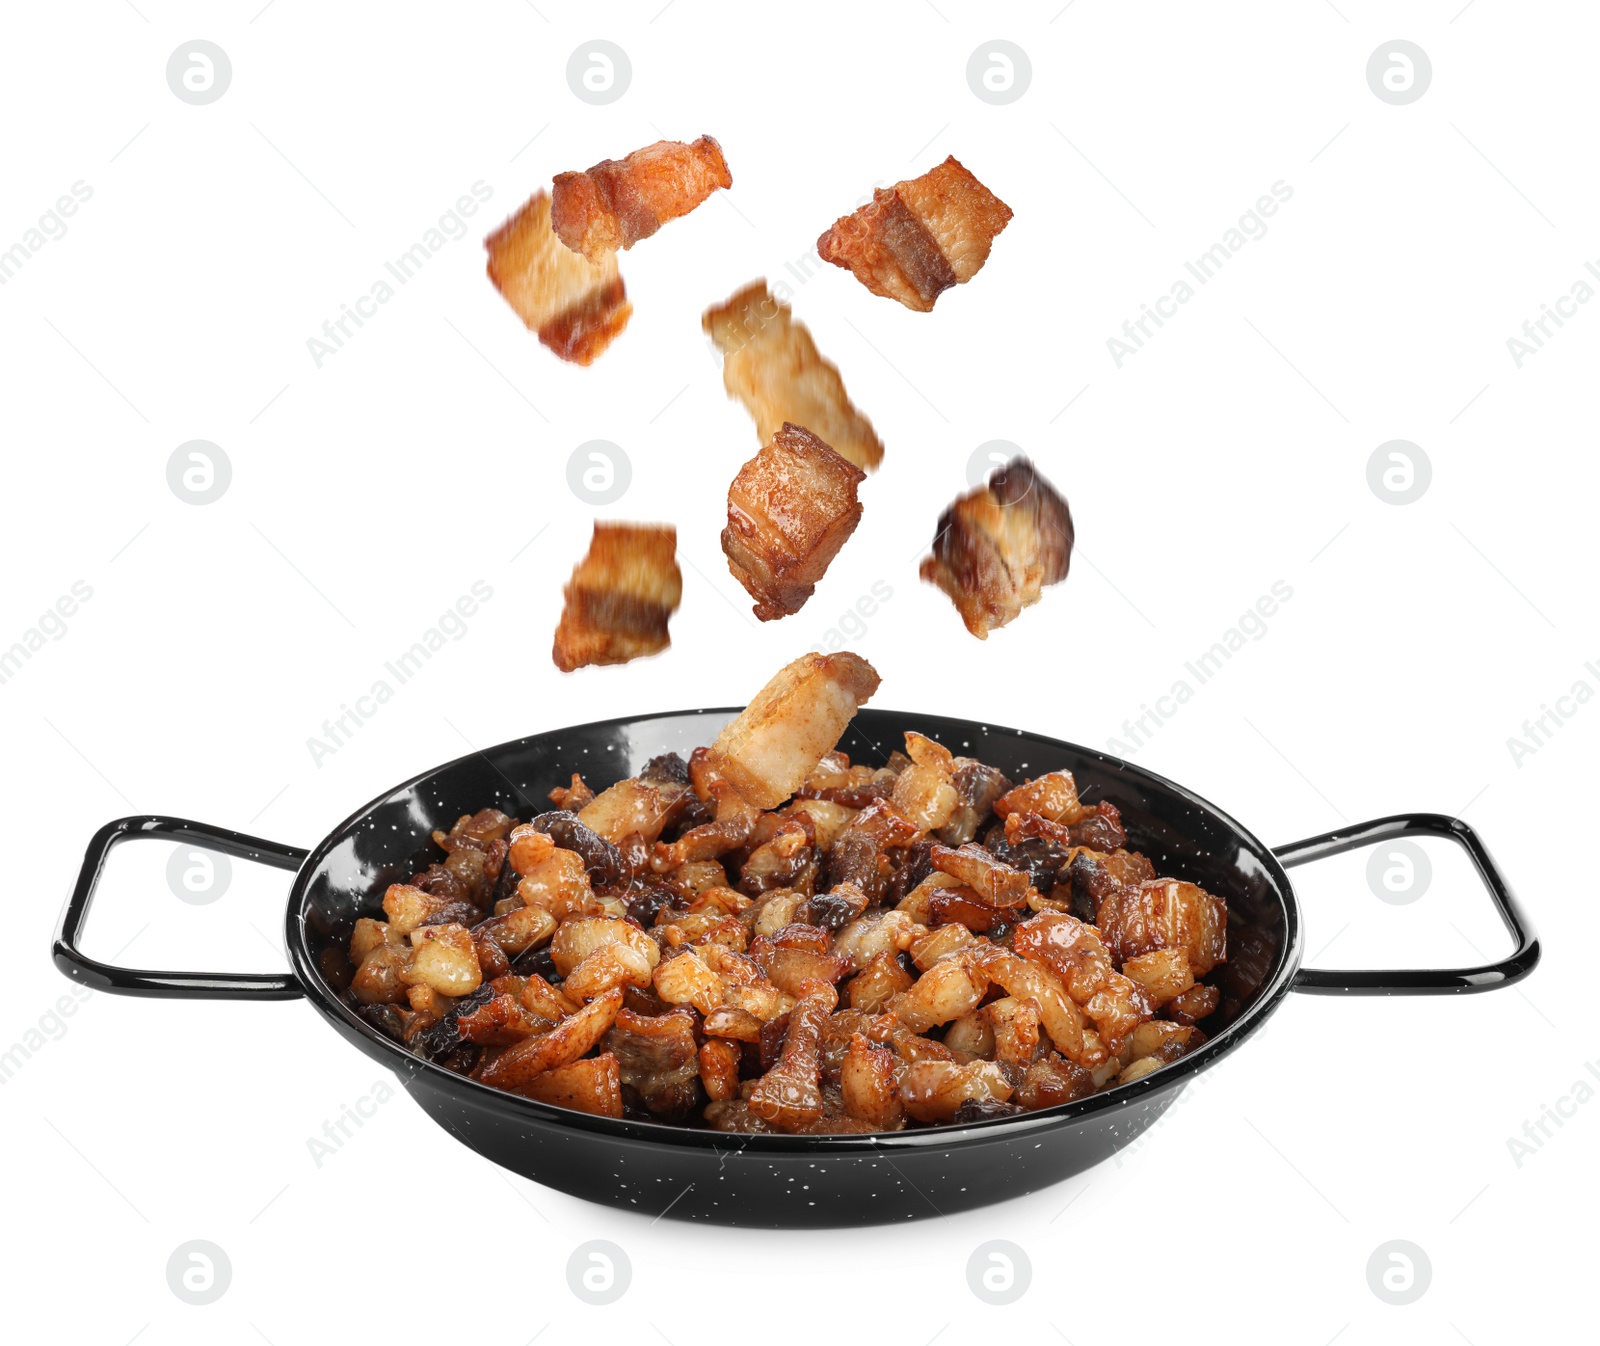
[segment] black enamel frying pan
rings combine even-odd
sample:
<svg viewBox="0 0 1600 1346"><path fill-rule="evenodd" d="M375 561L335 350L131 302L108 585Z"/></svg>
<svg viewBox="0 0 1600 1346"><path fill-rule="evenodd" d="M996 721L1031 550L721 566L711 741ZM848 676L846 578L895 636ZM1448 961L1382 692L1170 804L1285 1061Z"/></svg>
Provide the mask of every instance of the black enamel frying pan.
<svg viewBox="0 0 1600 1346"><path fill-rule="evenodd" d="M841 745L858 762L881 763L909 728L997 767L1015 780L1062 768L1073 770L1083 795L1117 804L1133 847L1148 855L1159 873L1189 879L1226 898L1230 914L1229 959L1210 976L1222 993L1220 1009L1202 1025L1210 1038L1198 1051L1133 1083L1055 1108L975 1124L862 1136L741 1136L569 1112L497 1090L416 1057L359 1017L346 993L348 935L357 916L378 914L382 893L436 857L430 834L487 805L524 818L546 809L546 791L578 770L595 789L637 772L653 756L709 743L737 710L719 709L624 718L531 736L458 759L407 781L356 812L310 851L182 820L151 816L116 819L94 835L52 949L63 973L98 990L133 995L273 1000L304 996L342 1036L397 1074L413 1097L463 1144L530 1180L591 1200L678 1219L766 1227L837 1226L953 1213L1034 1191L1099 1163L1154 1124L1189 1080L1246 1042L1292 989L1321 994L1437 994L1487 991L1527 977L1540 958L1535 932L1475 831L1459 819L1433 814L1401 815L1359 824L1273 850L1205 800L1151 772L1092 750L1028 733L936 716L870 709L860 712ZM1446 836L1466 849L1516 947L1503 961L1471 968L1394 971L1303 969L1301 909L1285 870L1301 863L1407 835ZM134 837L176 841L295 872L284 924L293 973L275 975L143 971L107 965L82 953L79 940L108 852Z"/></svg>

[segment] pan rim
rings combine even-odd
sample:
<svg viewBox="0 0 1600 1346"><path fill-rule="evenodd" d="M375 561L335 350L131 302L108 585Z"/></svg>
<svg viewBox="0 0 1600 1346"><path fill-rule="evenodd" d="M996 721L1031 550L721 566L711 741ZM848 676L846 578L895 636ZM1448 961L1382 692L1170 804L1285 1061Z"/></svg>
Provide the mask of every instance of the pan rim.
<svg viewBox="0 0 1600 1346"><path fill-rule="evenodd" d="M532 1126L571 1130L638 1145L750 1153L767 1157L861 1156L966 1148L1027 1138L1134 1105L1180 1087L1239 1048L1283 1002L1303 959L1303 933L1299 902L1287 872L1269 847L1228 813L1184 786L1147 768L1081 744L985 721L884 707L864 707L857 716L892 715L1021 738L1048 748L1065 750L1168 790L1217 822L1262 860L1283 907L1284 937L1273 966L1254 1002L1233 1022L1191 1054L1136 1081L1046 1109L968 1124L860 1134L785 1135L718 1132L671 1123L609 1118L557 1107L483 1084L409 1052L359 1017L327 982L311 952L305 912L308 884L322 863L377 807L462 763L481 758L492 766L493 754L564 735L699 716L736 716L744 707L731 706L629 714L541 731L457 756L386 789L344 819L309 851L294 878L285 907L285 942L292 965L310 1003L343 1037L394 1072L408 1091L420 1079L466 1106L483 1107Z"/></svg>

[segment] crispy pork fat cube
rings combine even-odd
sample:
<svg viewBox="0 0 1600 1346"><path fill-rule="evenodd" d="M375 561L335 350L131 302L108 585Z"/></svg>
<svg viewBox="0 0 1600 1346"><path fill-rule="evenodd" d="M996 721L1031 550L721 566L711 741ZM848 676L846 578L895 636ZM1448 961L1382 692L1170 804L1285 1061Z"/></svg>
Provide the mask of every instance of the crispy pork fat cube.
<svg viewBox="0 0 1600 1346"><path fill-rule="evenodd" d="M862 1033L853 1033L840 1072L842 1102L846 1113L857 1119L872 1124L874 1130L900 1130L904 1124L904 1106L897 1095L897 1084L904 1067L894 1052L873 1046Z"/></svg>
<svg viewBox="0 0 1600 1346"><path fill-rule="evenodd" d="M530 1078L519 1090L527 1097L577 1111L620 1119L623 1115L620 1075L616 1058L608 1053L597 1057L581 1059Z"/></svg>
<svg viewBox="0 0 1600 1346"><path fill-rule="evenodd" d="M719 143L708 135L689 143L662 140L634 152L621 160L605 160L584 172L562 172L554 178L551 214L554 234L567 248L596 264L654 234L663 224L691 212L718 188L729 188L733 183Z"/></svg>
<svg viewBox="0 0 1600 1346"><path fill-rule="evenodd" d="M682 579L675 560L676 530L672 526L595 523L589 550L564 588L565 606L554 639L553 660L566 673L586 665L622 663L666 649L670 644L668 620L681 601Z"/></svg>
<svg viewBox="0 0 1600 1346"><path fill-rule="evenodd" d="M859 708L879 688L879 676L868 662L850 651L827 655L807 654L785 666L750 701L744 711L722 730L708 756L719 772L750 804L762 809L775 808L796 791L823 755L833 748Z"/></svg>
<svg viewBox="0 0 1600 1346"><path fill-rule="evenodd" d="M796 1004L791 1013L781 1054L776 1064L757 1081L746 1101L751 1111L771 1124L787 1129L818 1120L823 1110L823 1100L819 1085L819 1061L822 1030L830 1011L828 1000L820 995L809 995Z"/></svg>
<svg viewBox="0 0 1600 1346"><path fill-rule="evenodd" d="M728 492L728 523L720 538L732 573L756 601L754 611L759 620L768 621L796 613L810 597L829 564L854 531L863 512L856 491L865 474L806 428L786 423L766 446L737 472Z"/></svg>
<svg viewBox="0 0 1600 1346"><path fill-rule="evenodd" d="M805 325L793 321L789 307L771 295L764 281L756 281L704 313L701 325L724 356L723 379L727 392L742 401L755 420L760 443L768 443L787 422L808 427L839 454L867 472L876 469L884 449L870 422L850 403L837 367L821 356Z"/></svg>
<svg viewBox="0 0 1600 1346"><path fill-rule="evenodd" d="M1153 1005L1161 1006L1180 997L1195 984L1186 955L1180 949L1157 949L1125 959L1122 968L1123 974L1136 983Z"/></svg>
<svg viewBox="0 0 1600 1346"><path fill-rule="evenodd" d="M687 782L637 777L619 781L588 802L578 814L579 821L604 839L614 844L621 844L629 835L637 835L647 844L656 841L664 829L676 820L690 792Z"/></svg>
<svg viewBox="0 0 1600 1346"><path fill-rule="evenodd" d="M1100 932L1110 953L1119 964L1161 948L1183 952L1195 977L1204 976L1226 957L1227 920L1225 903L1193 884L1171 879L1153 879L1133 888L1117 889L1100 904L1097 919Z"/></svg>
<svg viewBox="0 0 1600 1346"><path fill-rule="evenodd" d="M544 1073L573 1063L595 1046L610 1028L622 1005L623 991L613 989L562 1020L550 1031L524 1040L510 1047L483 1068L480 1077L484 1083L518 1092Z"/></svg>
<svg viewBox="0 0 1600 1346"><path fill-rule="evenodd" d="M1006 819L1013 813L1036 814L1051 821L1066 824L1076 822L1084 811L1072 773L1063 769L1030 779L1002 794L993 804L993 811L998 818Z"/></svg>
<svg viewBox="0 0 1600 1346"><path fill-rule="evenodd" d="M1041 598L1042 587L1066 579L1075 532L1067 503L1025 457L1019 456L994 472L986 485L959 498L941 515L930 555L922 561L919 574L949 595L969 632L983 640L992 629L1005 625Z"/></svg>
<svg viewBox="0 0 1600 1346"><path fill-rule="evenodd" d="M971 279L985 264L994 238L1005 228L1014 213L952 156L944 162L920 177L875 191L873 201L839 220L818 240L818 254L826 261L850 270L872 293L895 300L918 312L931 311L940 292Z"/></svg>
<svg viewBox="0 0 1600 1346"><path fill-rule="evenodd" d="M550 195L541 190L485 241L488 276L526 326L560 358L585 366L593 362L625 328L633 312L613 254L598 265L562 246L551 229Z"/></svg>

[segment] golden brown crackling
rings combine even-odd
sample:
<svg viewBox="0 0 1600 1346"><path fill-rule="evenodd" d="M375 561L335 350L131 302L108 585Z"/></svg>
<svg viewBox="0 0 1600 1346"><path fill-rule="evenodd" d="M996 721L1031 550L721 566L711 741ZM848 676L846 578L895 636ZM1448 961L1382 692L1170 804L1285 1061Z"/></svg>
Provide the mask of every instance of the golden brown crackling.
<svg viewBox="0 0 1600 1346"><path fill-rule="evenodd" d="M539 340L561 358L582 365L591 364L625 328L633 311L613 255L594 263L560 245L551 229L550 195L540 190L485 241L488 276L512 308Z"/></svg>
<svg viewBox="0 0 1600 1346"><path fill-rule="evenodd" d="M924 175L875 192L873 201L835 222L818 240L818 254L825 260L849 270L873 293L891 298L916 311L930 311L942 290L970 280L985 264L995 237L1004 229L1014 213L953 156Z"/></svg>
<svg viewBox="0 0 1600 1346"><path fill-rule="evenodd" d="M1226 957L1227 937L1226 904L1195 884L1157 877L1134 887L1117 889L1101 905L1096 917L1108 949L1119 962L1161 949L1175 949L1183 952L1196 976L1203 976Z"/></svg>
<svg viewBox="0 0 1600 1346"><path fill-rule="evenodd" d="M741 401L756 420L758 439L765 445L788 422L807 427L839 454L867 472L875 469L883 457L883 447L870 422L850 402L837 366L821 356L806 326L792 319L790 308L772 295L763 279L736 291L725 303L705 310L701 326L724 355L723 380L727 392Z"/></svg>
<svg viewBox="0 0 1600 1346"><path fill-rule="evenodd" d="M756 601L754 612L764 622L797 612L809 598L834 557L855 530L863 511L856 490L866 474L806 428L786 423L766 446L740 468L728 491L728 523L720 538L732 573Z"/></svg>
<svg viewBox="0 0 1600 1346"><path fill-rule="evenodd" d="M851 651L832 654L807 653L775 674L739 715L724 728L706 756L718 774L733 786L743 800L760 809L775 808L796 792L824 754L833 749L856 712L877 690L880 678L871 664Z"/></svg>
<svg viewBox="0 0 1600 1346"><path fill-rule="evenodd" d="M663 224L691 212L718 188L729 188L733 182L719 143L708 135L689 143L662 140L634 152L621 160L604 160L585 171L558 173L553 182L552 224L556 236L568 248L595 263L656 233Z"/></svg>
<svg viewBox="0 0 1600 1346"><path fill-rule="evenodd" d="M554 639L553 660L565 672L590 664L615 664L661 651L669 646L668 618L681 602L682 576L675 560L676 530L670 526L596 522L588 553L575 569L564 590L565 606Z"/></svg>
<svg viewBox="0 0 1600 1346"><path fill-rule="evenodd" d="M1067 502L1025 457L1018 457L995 471L985 485L957 499L940 518L930 555L922 561L919 574L950 596L970 633L983 640L992 629L1005 625L1040 598L1043 586L1060 582L1068 573L1074 530Z"/></svg>

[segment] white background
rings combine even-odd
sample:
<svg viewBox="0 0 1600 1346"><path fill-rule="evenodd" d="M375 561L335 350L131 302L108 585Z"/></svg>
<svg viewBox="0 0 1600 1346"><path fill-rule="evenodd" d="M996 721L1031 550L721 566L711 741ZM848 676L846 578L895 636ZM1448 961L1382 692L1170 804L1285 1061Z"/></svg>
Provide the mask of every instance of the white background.
<svg viewBox="0 0 1600 1346"><path fill-rule="evenodd" d="M1260 1038L1196 1084L1135 1152L1027 1200L892 1230L752 1234L654 1223L511 1178L454 1143L400 1093L319 1168L306 1142L379 1079L304 1006L90 998L4 1081L7 1315L75 1341L310 1341L347 1331L422 1340L705 1340L708 1334L1036 1340L1511 1341L1586 1315L1600 1102L1586 1104L1519 1168L1506 1143L1600 1059L1588 973L1598 922L1586 866L1599 709L1592 701L1518 766L1506 742L1600 658L1593 592L1593 379L1600 305L1588 305L1519 369L1505 343L1600 257L1593 159L1595 22L1580 6L1303 0L1269 5L711 5L310 6L109 1L11 9L0 64L6 150L0 248L10 247L78 180L94 195L0 290L7 498L0 646L82 580L94 596L0 691L11 846L0 1047L25 1040L69 988L46 957L52 925L90 831L125 812L171 812L307 845L388 784L475 746L612 714L741 701L882 580L893 594L851 643L883 672L882 705L999 720L1101 747L1280 579L1293 600L1136 755L1279 842L1401 809L1461 812L1483 833L1540 925L1545 963L1523 988L1469 999L1288 999ZM888 446L860 527L801 614L758 627L717 546L727 480L758 444L699 333L700 310L758 275L789 280L795 306ZM562 365L526 332L485 280L479 239L556 172L703 132L722 141L736 185L621 258L635 318L593 368ZM915 565L978 444L1018 443L1070 498L1081 544L1067 582L986 644L972 640ZM605 517L675 522L686 587L667 655L564 677L548 659L561 588L596 513L567 490L567 456L596 437L624 446L634 483ZM876 297L833 267L786 274L873 185L918 174L953 152L1016 211L983 273L923 316ZM143 966L276 969L285 875L239 866L222 901L192 907L167 890L164 846L122 853L111 866L89 948ZM1410 906L1378 901L1358 856L1295 876L1322 965L1470 964L1507 946L1463 862L1436 850L1433 885ZM306 743L477 580L494 591L467 631L320 766ZM1120 369L1105 344L1280 180L1294 195L1226 268ZM305 344L481 179L488 206L321 369ZM568 54L597 36L623 46L634 70L624 98L590 107L567 87ZM165 1281L172 1249L199 1237L226 1249L233 1283L210 1307L180 1303ZM1033 1288L1003 1309L968 1293L967 1257L992 1237L1027 1250ZM198 37L230 54L232 85L208 107L180 102L164 79L169 54ZM626 1249L633 1286L608 1309L568 1292L566 1259L592 1237ZM1427 50L1432 86L1408 107L1379 101L1364 76L1369 54L1396 37ZM191 438L222 445L234 475L222 499L197 508L168 489L167 458ZM980 102L965 82L970 53L1001 37L1030 54L1031 87L1008 106ZM1426 495L1401 508L1368 488L1367 459L1391 438L1420 444L1433 467ZM1433 1283L1406 1308L1368 1289L1368 1256L1391 1238L1425 1249Z"/></svg>

